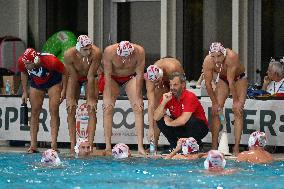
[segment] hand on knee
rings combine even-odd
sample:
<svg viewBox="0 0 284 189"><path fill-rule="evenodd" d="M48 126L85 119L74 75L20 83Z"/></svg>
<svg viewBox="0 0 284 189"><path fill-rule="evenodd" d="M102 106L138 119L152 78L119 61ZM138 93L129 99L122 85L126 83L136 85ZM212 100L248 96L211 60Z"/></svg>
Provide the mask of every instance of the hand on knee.
<svg viewBox="0 0 284 189"><path fill-rule="evenodd" d="M67 113L69 114L76 113L77 105L78 104L73 104L71 105L67 105L66 110L67 108Z"/></svg>
<svg viewBox="0 0 284 189"><path fill-rule="evenodd" d="M133 106L133 111L134 113L138 113L143 112L144 108L144 103L143 102L141 103L135 103Z"/></svg>
<svg viewBox="0 0 284 189"><path fill-rule="evenodd" d="M112 104L103 104L102 106L104 114L112 114L114 109L114 105Z"/></svg>
<svg viewBox="0 0 284 189"><path fill-rule="evenodd" d="M97 104L95 104L89 105L88 103L87 107L88 113L92 115L94 115L97 111Z"/></svg>

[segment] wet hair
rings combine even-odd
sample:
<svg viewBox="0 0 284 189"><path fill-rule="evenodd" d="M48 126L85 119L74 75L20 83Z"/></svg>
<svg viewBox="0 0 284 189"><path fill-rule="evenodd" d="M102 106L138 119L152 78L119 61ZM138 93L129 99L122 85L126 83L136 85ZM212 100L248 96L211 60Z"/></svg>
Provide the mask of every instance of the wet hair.
<svg viewBox="0 0 284 189"><path fill-rule="evenodd" d="M179 77L179 78L181 82L182 83L186 81L186 77L184 73L178 72L174 72L169 75L169 80L173 80L175 77Z"/></svg>
<svg viewBox="0 0 284 189"><path fill-rule="evenodd" d="M284 77L284 67L283 63L279 62L280 61L271 60L269 64L269 66L271 66L272 71L282 78Z"/></svg>

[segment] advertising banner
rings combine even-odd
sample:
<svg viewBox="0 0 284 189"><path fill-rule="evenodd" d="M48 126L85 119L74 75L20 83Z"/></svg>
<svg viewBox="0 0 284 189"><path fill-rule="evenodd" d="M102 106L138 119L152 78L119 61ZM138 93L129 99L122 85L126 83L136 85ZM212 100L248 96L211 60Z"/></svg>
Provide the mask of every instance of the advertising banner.
<svg viewBox="0 0 284 189"><path fill-rule="evenodd" d="M269 100L265 101L249 99L245 102L244 115L244 126L241 140L241 144L247 144L249 134L256 130L265 131L267 135L269 145L284 146L283 140L284 136L284 100ZM29 126L20 126L20 110L21 98L17 97L0 97L0 101L1 105L0 110L0 140L15 140L30 141ZM113 118L113 130L112 143L116 143L121 142L129 144L137 144L137 139L135 131L135 121L132 109L128 100L117 100ZM49 103L48 98L45 98L39 120L39 126L38 141L50 141L50 119L48 105ZM87 137L87 131L88 127L87 123L88 117L86 113L85 100L79 100L76 118L76 128L77 136L83 137ZM68 128L65 101L60 106L60 125L58 138L58 142L69 142L69 135ZM226 129L228 133L228 139L230 144L234 144L234 125L233 127L234 118L232 110L232 99L228 99L225 104ZM95 143L104 143L103 117L102 104L102 100L99 100L98 104L96 132L95 137ZM204 109L209 122L211 122L211 100L207 97L205 97L200 100ZM145 109L144 110L144 143L148 144L148 139L147 135L149 126L148 124L147 105L147 100L144 100ZM168 144L168 143L164 136L161 133L159 144ZM211 143L211 132L202 140L205 142ZM29 107L29 118L30 120L31 113Z"/></svg>

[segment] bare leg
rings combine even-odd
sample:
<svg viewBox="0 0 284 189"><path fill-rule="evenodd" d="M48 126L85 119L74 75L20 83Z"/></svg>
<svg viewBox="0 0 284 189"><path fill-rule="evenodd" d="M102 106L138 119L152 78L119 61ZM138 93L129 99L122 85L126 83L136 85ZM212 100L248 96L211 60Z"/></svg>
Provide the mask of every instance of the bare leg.
<svg viewBox="0 0 284 189"><path fill-rule="evenodd" d="M96 128L97 119L96 116L96 110L91 108L88 111L89 116L88 127L88 140L90 143L93 148L93 144Z"/></svg>
<svg viewBox="0 0 284 189"><path fill-rule="evenodd" d="M229 94L229 87L224 81L220 80L219 81L217 84L215 92L218 102L219 106L222 108L223 108L226 100ZM212 139L212 149L217 149L218 147L218 140L220 128L220 121L218 115L219 114L213 114L212 112L212 125L211 129Z"/></svg>
<svg viewBox="0 0 284 189"><path fill-rule="evenodd" d="M61 88L61 83L58 84L53 86L48 90L49 100L49 110L51 118L50 122L51 130L51 139L52 137L51 147L52 149L57 150L57 141L58 133L60 122L59 111L60 99L60 95L62 87Z"/></svg>
<svg viewBox="0 0 284 189"><path fill-rule="evenodd" d="M39 90L31 87L30 90L30 94L31 112L31 125L30 129L31 143L30 149L32 150L36 150L37 148L37 136L39 128L39 115L41 111L45 93L45 91Z"/></svg>
<svg viewBox="0 0 284 189"><path fill-rule="evenodd" d="M88 123L88 140L90 143L93 151L93 146L94 138L96 130L96 126L97 120L96 114L97 106L94 107L88 106L88 114L89 118ZM93 88L90 90L94 90L95 91L95 95L96 103L97 103L98 94L98 90ZM98 86L98 83L96 78L94 81L95 82L95 86ZM87 95L88 93L88 87L87 89ZM88 104L88 100L87 98L87 102Z"/></svg>
<svg viewBox="0 0 284 189"><path fill-rule="evenodd" d="M103 93L103 99L104 103L103 112L103 120L104 130L106 149L105 148L108 156L110 152L111 154L111 148L112 150L111 143L112 129L113 117L114 107L116 99L119 94L119 88L118 84L114 81L112 79L111 84L112 88L111 90L112 96L111 94L112 98L111 100L105 98L105 93ZM106 103L110 101L111 101L111 105Z"/></svg>
<svg viewBox="0 0 284 189"><path fill-rule="evenodd" d="M133 78L127 83L126 88L126 92L131 104L135 117L135 127L137 136L138 144L138 152L141 154L146 155L146 152L143 146L144 130L144 126L143 111L144 111L142 94L139 96L138 96L132 91L136 91L136 78Z"/></svg>
<svg viewBox="0 0 284 189"><path fill-rule="evenodd" d="M154 108L155 110L158 106L161 98L163 94L170 91L171 90L167 87L165 86L162 88L155 89L155 105L154 103L155 108ZM158 143L160 135L160 130L157 125L156 121L154 121L154 138L156 146L158 146Z"/></svg>
<svg viewBox="0 0 284 189"><path fill-rule="evenodd" d="M70 142L70 154L73 155L75 154L74 148L76 144L76 126L75 128L76 121L75 117L77 105L77 102L79 98L80 91L78 82L74 80L69 78L68 81L67 89L66 94L67 112L67 120L69 132Z"/></svg>
<svg viewBox="0 0 284 189"><path fill-rule="evenodd" d="M238 155L239 153L239 146L241 138L241 136L243 128L243 111L241 111L240 114L236 112L234 112L235 121L234 124L235 142L235 147L234 145L233 151L234 155ZM246 98L247 91L247 87L248 83L247 84L247 79L242 79L236 82L236 84L237 90L238 88L237 93L239 100L243 105L244 106Z"/></svg>
<svg viewBox="0 0 284 189"><path fill-rule="evenodd" d="M212 114L212 125L211 129L212 139L212 149L217 150L218 146L218 140L220 128L220 121L218 117L218 115Z"/></svg>

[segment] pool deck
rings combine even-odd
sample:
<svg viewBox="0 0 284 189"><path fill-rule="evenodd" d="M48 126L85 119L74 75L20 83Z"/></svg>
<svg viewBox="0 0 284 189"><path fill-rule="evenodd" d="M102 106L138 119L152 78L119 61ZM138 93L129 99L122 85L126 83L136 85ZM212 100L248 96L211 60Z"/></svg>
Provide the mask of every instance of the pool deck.
<svg viewBox="0 0 284 189"><path fill-rule="evenodd" d="M21 153L25 153L27 149L28 148L22 147L16 147L4 146L0 146L0 152L4 152ZM275 161L284 161L284 153L273 153L272 155ZM60 153L64 154L68 154L69 153L69 149L63 148L59 148ZM144 157L141 155L139 155L137 151L133 151L133 149L131 152L134 157ZM235 160L236 158L236 156L225 156L225 158L231 160ZM38 148L39 151L42 152L46 150L48 148ZM159 150L158 153L159 155Z"/></svg>

